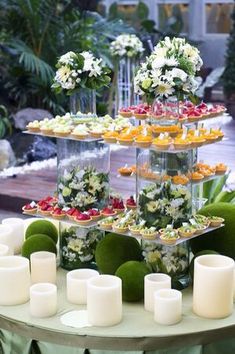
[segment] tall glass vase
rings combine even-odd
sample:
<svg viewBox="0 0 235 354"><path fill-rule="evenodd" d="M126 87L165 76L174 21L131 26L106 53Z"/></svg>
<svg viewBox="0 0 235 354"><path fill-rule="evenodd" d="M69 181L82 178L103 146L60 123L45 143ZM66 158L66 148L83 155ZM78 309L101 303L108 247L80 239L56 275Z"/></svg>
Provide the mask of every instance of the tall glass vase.
<svg viewBox="0 0 235 354"><path fill-rule="evenodd" d="M177 122L181 114L181 109L180 102L176 96L170 96L167 98L156 98L153 103L152 106L152 112L153 124L155 120L156 122L156 118L167 123L172 124L175 122Z"/></svg>
<svg viewBox="0 0 235 354"><path fill-rule="evenodd" d="M83 114L92 113L96 114L96 92L97 91L86 88L82 88L80 89L70 96L70 111L72 114L76 114L78 112L85 113Z"/></svg>
<svg viewBox="0 0 235 354"><path fill-rule="evenodd" d="M131 105L135 105L139 103L139 97L134 94L133 80L134 81L135 70L138 65L138 61L137 60L132 58L127 57L120 60L118 66L117 80L116 89L116 96L115 113L117 114L119 108L123 107L127 107Z"/></svg>

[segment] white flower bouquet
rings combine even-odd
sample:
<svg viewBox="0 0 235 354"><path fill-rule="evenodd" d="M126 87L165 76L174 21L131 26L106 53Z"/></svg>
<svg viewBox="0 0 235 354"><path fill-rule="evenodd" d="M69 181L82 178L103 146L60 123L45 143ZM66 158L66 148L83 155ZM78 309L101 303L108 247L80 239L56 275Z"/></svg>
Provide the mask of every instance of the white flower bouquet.
<svg viewBox="0 0 235 354"><path fill-rule="evenodd" d="M187 221L190 215L191 211L191 194L189 190L186 186L172 184L171 181L167 181L163 183L153 183L145 187L140 191L139 196L139 217L145 221L147 227L156 227L157 229L164 228L169 224L171 224L175 227L180 226L183 222Z"/></svg>
<svg viewBox="0 0 235 354"><path fill-rule="evenodd" d="M141 41L136 35L132 34L122 34L117 37L113 42L111 42L110 50L113 57L116 57L120 59L124 57L135 58L140 57L144 51L144 49L143 45Z"/></svg>
<svg viewBox="0 0 235 354"><path fill-rule="evenodd" d="M108 197L109 193L109 185L108 183L109 179L107 173L98 172L95 168L91 166L87 166L82 169L79 166L74 168L69 172L65 170L63 175L60 179L58 186L58 199L59 205L69 207L77 208L82 211L87 210L91 208L98 208L103 207Z"/></svg>
<svg viewBox="0 0 235 354"><path fill-rule="evenodd" d="M142 63L136 73L134 81L135 92L141 96L145 96L147 102L151 102L155 98L166 98L170 96L176 96L180 101L186 96L191 99L198 87L198 82L195 76L200 69L203 63L198 49L186 42L185 38L173 38L165 37L165 39L159 42L150 56L146 58L146 61Z"/></svg>
<svg viewBox="0 0 235 354"><path fill-rule="evenodd" d="M60 57L56 66L57 69L52 87L56 93L61 93L64 89L69 96L76 91L81 88L96 89L108 85L110 81L109 75L110 71L104 64L101 58L96 58L92 53L88 51L84 51L80 53L75 53L70 51Z"/></svg>

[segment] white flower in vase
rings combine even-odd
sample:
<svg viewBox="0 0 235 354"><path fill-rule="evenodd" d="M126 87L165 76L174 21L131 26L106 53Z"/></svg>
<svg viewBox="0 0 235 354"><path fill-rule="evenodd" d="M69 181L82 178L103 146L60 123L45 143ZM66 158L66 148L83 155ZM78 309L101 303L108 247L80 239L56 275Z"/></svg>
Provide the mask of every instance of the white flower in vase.
<svg viewBox="0 0 235 354"><path fill-rule="evenodd" d="M165 82L160 82L155 91L158 96L162 96L167 97L171 95L173 95L174 91L174 89L169 83Z"/></svg>
<svg viewBox="0 0 235 354"><path fill-rule="evenodd" d="M79 252L77 253L81 252L83 245L83 241L79 239L74 239L70 240L67 246L68 248L69 249L75 252Z"/></svg>
<svg viewBox="0 0 235 354"><path fill-rule="evenodd" d="M151 201L145 206L147 206L147 210L152 213L153 213L158 209L159 205L158 201Z"/></svg>

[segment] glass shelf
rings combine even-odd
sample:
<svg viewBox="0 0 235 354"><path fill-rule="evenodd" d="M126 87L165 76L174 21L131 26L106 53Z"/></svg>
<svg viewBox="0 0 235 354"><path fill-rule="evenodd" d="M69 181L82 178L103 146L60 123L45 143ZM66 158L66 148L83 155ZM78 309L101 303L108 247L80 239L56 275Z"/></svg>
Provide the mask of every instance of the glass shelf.
<svg viewBox="0 0 235 354"><path fill-rule="evenodd" d="M84 142L92 142L101 141L104 139L100 138L91 137L84 139L80 139L70 135L65 137L59 136L52 134L44 134L40 132L35 132L27 131L27 130L22 132L25 134L34 135L45 137L49 137L52 138L61 139L77 141Z"/></svg>
<svg viewBox="0 0 235 354"><path fill-rule="evenodd" d="M63 222L79 228L83 228L90 229L95 228L101 231L110 232L121 235L129 237L131 237L148 242L160 244L166 246L172 247L187 241L193 238L203 235L220 228L224 227L224 224L218 227L209 227L201 233L199 234L194 235L188 238L185 237L183 238L178 239L175 243L171 244L164 243L159 237L159 234L155 239L151 240L145 239L141 236L136 235L132 235L130 231L123 233L118 232L116 231L114 232L112 228L110 229L103 228L99 226L98 227L98 223L94 221L89 223L88 225L81 225L76 222L66 218L60 219L54 218L49 215L43 215L39 213L31 214L32 213L23 212L24 215L27 215L32 217L36 217L45 218L49 220Z"/></svg>

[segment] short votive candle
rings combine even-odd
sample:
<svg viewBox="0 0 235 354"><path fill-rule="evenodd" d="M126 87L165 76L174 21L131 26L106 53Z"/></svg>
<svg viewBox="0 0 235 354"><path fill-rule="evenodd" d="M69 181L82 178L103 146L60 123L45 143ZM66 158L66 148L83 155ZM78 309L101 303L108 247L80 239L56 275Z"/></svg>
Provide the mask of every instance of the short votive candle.
<svg viewBox="0 0 235 354"><path fill-rule="evenodd" d="M181 321L182 315L182 295L180 291L172 289L160 289L155 292L154 297L154 320L158 323L164 325L172 325L177 323Z"/></svg>
<svg viewBox="0 0 235 354"><path fill-rule="evenodd" d="M0 257L5 256L12 255L12 253L9 247L10 246L8 246L4 244L0 244Z"/></svg>
<svg viewBox="0 0 235 354"><path fill-rule="evenodd" d="M39 283L32 285L30 288L30 314L34 317L42 318L49 317L50 317L56 314L57 310L57 287L55 284L47 283Z"/></svg>
<svg viewBox="0 0 235 354"><path fill-rule="evenodd" d="M56 256L54 253L45 251L38 251L40 252L35 252L31 254L30 258L31 268L31 282L32 284L39 283L56 283Z"/></svg>
<svg viewBox="0 0 235 354"><path fill-rule="evenodd" d="M87 302L88 320L91 325L96 326L112 326L117 324L121 321L122 317L122 286L121 279L115 276L109 275L99 275L101 276L94 277L88 280L87 291Z"/></svg>
<svg viewBox="0 0 235 354"><path fill-rule="evenodd" d="M0 305L17 305L22 304L28 301L29 299L30 278L29 261L27 258L19 256L4 256L0 258L0 282L1 286L0 297Z"/></svg>
<svg viewBox="0 0 235 354"><path fill-rule="evenodd" d="M194 273L193 296L193 309L194 313L201 317L218 319L227 317L233 312L233 297L234 275L234 260L226 256L218 255L203 255L196 258L194 262Z"/></svg>
<svg viewBox="0 0 235 354"><path fill-rule="evenodd" d="M17 218L7 218L2 220L2 224L5 225L9 225L13 230L11 243L12 245L14 254L18 254L21 252L21 248L24 241L24 223L23 219Z"/></svg>
<svg viewBox="0 0 235 354"><path fill-rule="evenodd" d="M170 289L171 287L171 277L166 274L160 273L153 273L145 276L144 281L144 302L145 310L149 311L154 312L154 292L161 289L165 288Z"/></svg>
<svg viewBox="0 0 235 354"><path fill-rule="evenodd" d="M88 280L99 275L99 272L95 270L91 269L77 269L71 271L67 273L67 300L72 303L75 304L86 304L87 302L87 284Z"/></svg>

